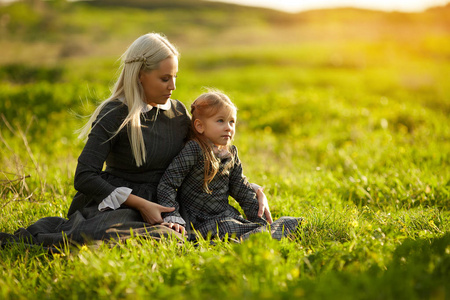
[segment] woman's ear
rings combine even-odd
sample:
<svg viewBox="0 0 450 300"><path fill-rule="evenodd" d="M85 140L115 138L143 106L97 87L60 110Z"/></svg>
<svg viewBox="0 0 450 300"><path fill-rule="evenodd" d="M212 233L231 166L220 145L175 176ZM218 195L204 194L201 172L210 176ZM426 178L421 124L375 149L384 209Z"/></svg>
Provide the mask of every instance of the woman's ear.
<svg viewBox="0 0 450 300"><path fill-rule="evenodd" d="M204 130L204 128L203 124L200 119L195 119L194 122L194 127L197 132L201 134L203 134Z"/></svg>

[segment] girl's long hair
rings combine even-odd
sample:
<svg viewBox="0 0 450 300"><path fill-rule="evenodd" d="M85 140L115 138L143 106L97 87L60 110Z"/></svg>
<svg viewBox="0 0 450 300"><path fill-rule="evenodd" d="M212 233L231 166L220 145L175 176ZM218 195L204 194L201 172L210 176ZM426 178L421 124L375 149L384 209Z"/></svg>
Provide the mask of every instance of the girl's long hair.
<svg viewBox="0 0 450 300"><path fill-rule="evenodd" d="M230 114L237 111L237 109L228 96L217 90L210 90L210 91L199 96L191 105L191 113L192 117L189 135L190 139L197 141L203 151L204 165L204 180L203 187L206 193L212 193L208 186L218 172L220 167L220 159L217 158L214 152L214 144L202 134L195 129L194 122L198 119L202 121L212 117L219 112L222 108L229 109ZM229 168L234 164L234 156L231 154L231 160L224 168L223 172L228 172ZM231 143L226 146L229 152L231 152Z"/></svg>
<svg viewBox="0 0 450 300"><path fill-rule="evenodd" d="M96 109L90 117L87 123L81 128L79 137L84 139L88 135L94 122L103 108L109 103L117 99L122 99L124 104L128 107L128 114L118 129L113 136L117 135L123 128L127 126L129 139L131 146L133 155L137 166L141 166L146 160L146 149L142 133L140 116L143 108L147 105L144 101L145 97L143 88L139 80L140 71L148 72L159 68L160 62L169 57L179 57L178 51L162 34L150 33L142 36L135 40L121 57L122 61L120 69L120 74L112 90L110 97L103 101Z"/></svg>

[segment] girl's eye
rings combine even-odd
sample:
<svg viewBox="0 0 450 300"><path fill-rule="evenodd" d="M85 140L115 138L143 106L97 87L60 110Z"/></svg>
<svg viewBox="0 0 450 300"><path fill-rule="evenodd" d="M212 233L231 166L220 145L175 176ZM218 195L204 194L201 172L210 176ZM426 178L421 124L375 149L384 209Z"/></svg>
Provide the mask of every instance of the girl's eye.
<svg viewBox="0 0 450 300"><path fill-rule="evenodd" d="M223 119L218 119L217 122L222 123L223 123Z"/></svg>

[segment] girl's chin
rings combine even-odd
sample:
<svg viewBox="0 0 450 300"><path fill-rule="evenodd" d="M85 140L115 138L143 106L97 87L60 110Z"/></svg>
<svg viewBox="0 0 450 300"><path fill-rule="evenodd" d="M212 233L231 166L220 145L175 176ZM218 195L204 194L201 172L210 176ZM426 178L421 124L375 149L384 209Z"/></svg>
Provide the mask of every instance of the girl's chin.
<svg viewBox="0 0 450 300"><path fill-rule="evenodd" d="M215 144L217 147L222 148L227 146L231 143L228 142L226 143L215 143Z"/></svg>

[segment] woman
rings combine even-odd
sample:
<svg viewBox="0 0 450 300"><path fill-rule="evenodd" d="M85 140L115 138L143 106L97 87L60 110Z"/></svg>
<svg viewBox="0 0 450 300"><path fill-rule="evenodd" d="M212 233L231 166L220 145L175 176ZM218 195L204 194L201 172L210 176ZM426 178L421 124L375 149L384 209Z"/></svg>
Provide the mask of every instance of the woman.
<svg viewBox="0 0 450 300"><path fill-rule="evenodd" d="M60 244L68 237L71 241L81 243L90 240L103 240L118 237L122 239L129 237L131 227L134 234L157 237L169 234L182 235L171 229L173 223L163 223L161 213L175 210L155 204L157 185L166 168L182 148L187 134L190 118L185 106L179 101L170 99L175 86L178 69L178 51L166 38L158 34L152 33L139 37L127 50L123 56L122 70L110 97L99 105L82 131L82 136L89 133L87 142L79 158L75 176L75 188L77 192L68 211L68 219L51 217L41 219L26 229L19 229L14 236L1 234L0 240L16 241L25 238L31 242L50 246ZM264 213L270 223L271 217L264 194L258 188L258 197L260 205L260 215ZM107 167L102 171L105 161Z"/></svg>

